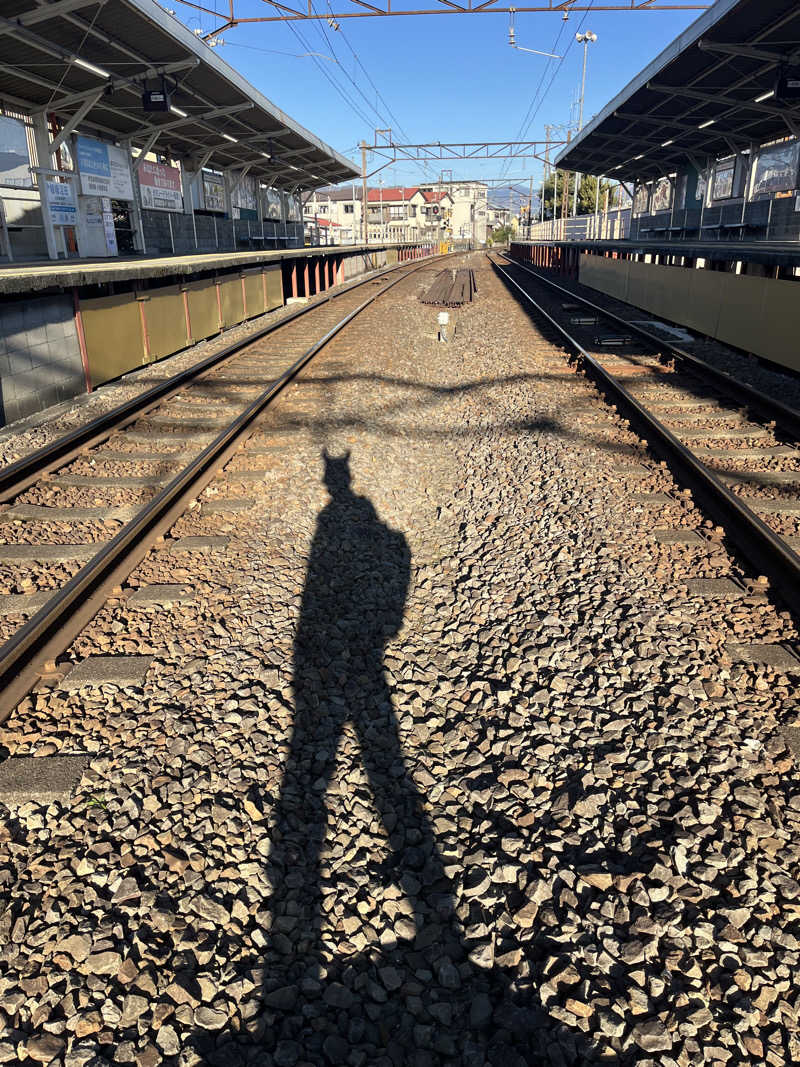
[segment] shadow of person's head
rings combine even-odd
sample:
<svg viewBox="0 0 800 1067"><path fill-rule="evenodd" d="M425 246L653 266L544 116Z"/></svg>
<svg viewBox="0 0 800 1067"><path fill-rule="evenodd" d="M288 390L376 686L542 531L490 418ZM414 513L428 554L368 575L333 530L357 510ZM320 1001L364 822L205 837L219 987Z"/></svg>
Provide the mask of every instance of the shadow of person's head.
<svg viewBox="0 0 800 1067"><path fill-rule="evenodd" d="M332 456L327 450L327 448L323 448L322 454L324 462L324 470L323 481L332 498L350 491L352 477L349 464L351 454L349 450L341 457Z"/></svg>

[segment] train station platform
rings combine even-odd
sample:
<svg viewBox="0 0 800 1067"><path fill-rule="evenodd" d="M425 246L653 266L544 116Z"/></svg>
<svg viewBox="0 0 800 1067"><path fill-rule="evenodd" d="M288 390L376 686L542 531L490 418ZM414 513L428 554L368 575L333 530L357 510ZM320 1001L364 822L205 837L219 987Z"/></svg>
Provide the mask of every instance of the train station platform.
<svg viewBox="0 0 800 1067"><path fill-rule="evenodd" d="M514 242L510 254L519 262L572 279L651 314L696 331L795 371L800 371L794 340L800 329L800 304L797 272L800 264L800 248L787 245L676 243L625 241Z"/></svg>
<svg viewBox="0 0 800 1067"><path fill-rule="evenodd" d="M380 244L168 256L39 262L0 269L0 424L8 423L91 389L106 381L283 306L289 300L300 300L315 296L371 270L440 251L439 243Z"/></svg>
<svg viewBox="0 0 800 1067"><path fill-rule="evenodd" d="M557 250L556 255L570 257L584 253L610 255L616 258L642 260L646 262L675 262L703 260L709 263L725 265L721 269L730 269L742 272L740 265L760 264L772 272L781 268L800 268L800 243L793 241L718 241L691 239L671 240L655 238L626 238L617 240L579 239L519 241L514 243ZM744 273L762 273L745 270Z"/></svg>

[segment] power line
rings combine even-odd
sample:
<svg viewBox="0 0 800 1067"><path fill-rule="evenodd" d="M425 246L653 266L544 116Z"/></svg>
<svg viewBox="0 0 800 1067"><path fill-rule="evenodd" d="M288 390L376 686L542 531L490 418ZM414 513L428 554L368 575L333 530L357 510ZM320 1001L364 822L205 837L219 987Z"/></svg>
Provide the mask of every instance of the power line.
<svg viewBox="0 0 800 1067"><path fill-rule="evenodd" d="M371 121L351 98L347 94L341 86L333 79L328 71L320 62L318 58L314 55L310 45L305 39L295 26L293 22L289 22L288 25L291 31L300 42L303 47L311 53L311 57L319 70L342 98L345 102L364 123L369 126Z"/></svg>

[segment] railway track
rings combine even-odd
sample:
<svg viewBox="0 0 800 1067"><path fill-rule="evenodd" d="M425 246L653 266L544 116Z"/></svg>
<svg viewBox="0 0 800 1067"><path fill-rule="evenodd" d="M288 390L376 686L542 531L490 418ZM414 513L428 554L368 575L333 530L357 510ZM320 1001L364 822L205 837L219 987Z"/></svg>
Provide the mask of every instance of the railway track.
<svg viewBox="0 0 800 1067"><path fill-rule="evenodd" d="M686 486L711 518L721 526L759 576L767 577L775 593L796 613L800 609L800 413L638 325L624 319L506 256L489 256L493 266L524 304L547 322L550 331L670 465L680 482Z"/></svg>
<svg viewBox="0 0 800 1067"><path fill-rule="evenodd" d="M124 580L257 428L270 402L329 341L379 297L430 262L391 268L351 285L230 346L0 470L0 582L15 591L0 596L0 721L4 721L24 696L43 678L60 676L57 660L108 599L121 594Z"/></svg>

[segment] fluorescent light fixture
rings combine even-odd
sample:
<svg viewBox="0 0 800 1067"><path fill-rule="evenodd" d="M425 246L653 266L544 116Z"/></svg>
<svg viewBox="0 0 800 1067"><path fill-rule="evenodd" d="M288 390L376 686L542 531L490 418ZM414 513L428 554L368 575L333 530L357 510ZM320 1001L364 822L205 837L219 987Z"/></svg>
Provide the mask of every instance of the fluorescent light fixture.
<svg viewBox="0 0 800 1067"><path fill-rule="evenodd" d="M272 158L269 154L264 152L260 152L260 153L263 157L267 159L271 159Z"/></svg>
<svg viewBox="0 0 800 1067"><path fill-rule="evenodd" d="M672 139L662 142L661 147L666 147L671 145L674 143Z"/></svg>
<svg viewBox="0 0 800 1067"><path fill-rule="evenodd" d="M182 118L188 118L188 114L181 109L173 105L170 105L169 109L171 113L178 116Z"/></svg>
<svg viewBox="0 0 800 1067"><path fill-rule="evenodd" d="M644 156L644 154L640 154L635 157L633 157L635 162L636 161L641 160Z"/></svg>
<svg viewBox="0 0 800 1067"><path fill-rule="evenodd" d="M73 56L73 61L75 64L88 71L95 74L100 77L107 79L111 77L110 73L102 68L87 61L77 56Z"/></svg>
<svg viewBox="0 0 800 1067"><path fill-rule="evenodd" d="M763 102L769 99L775 95L775 90L771 90L766 92L755 98L754 102L759 103Z"/></svg>
<svg viewBox="0 0 800 1067"><path fill-rule="evenodd" d="M697 129L704 129L714 124L716 120L710 119L699 125Z"/></svg>
<svg viewBox="0 0 800 1067"><path fill-rule="evenodd" d="M223 132L221 135L227 140L232 143L238 143L238 140L234 137L228 134Z"/></svg>

